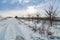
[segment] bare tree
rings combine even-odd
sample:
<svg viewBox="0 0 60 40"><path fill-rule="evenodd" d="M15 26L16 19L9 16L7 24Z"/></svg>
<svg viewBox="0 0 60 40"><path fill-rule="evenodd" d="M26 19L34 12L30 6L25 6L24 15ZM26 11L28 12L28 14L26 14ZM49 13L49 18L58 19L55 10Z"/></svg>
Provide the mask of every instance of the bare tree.
<svg viewBox="0 0 60 40"><path fill-rule="evenodd" d="M49 3L49 7L46 9L44 9L47 14L45 15L49 18L50 22L50 26L52 26L52 20L56 17L58 9L58 7L55 7L55 2L57 1L52 2L54 3Z"/></svg>
<svg viewBox="0 0 60 40"><path fill-rule="evenodd" d="M39 23L41 21L38 19L40 16L40 14L38 12L36 15L37 18L36 21L37 19L36 23Z"/></svg>
<svg viewBox="0 0 60 40"><path fill-rule="evenodd" d="M49 7L46 9L44 9L46 13L47 18L48 17L50 25L49 23L49 28L48 26L46 33L47 31L47 35L52 35L54 33L49 30L50 28L53 24L52 23L55 18L56 17L58 12L56 11L58 11L58 7L55 7L55 2L57 1L52 2L54 3L49 3Z"/></svg>

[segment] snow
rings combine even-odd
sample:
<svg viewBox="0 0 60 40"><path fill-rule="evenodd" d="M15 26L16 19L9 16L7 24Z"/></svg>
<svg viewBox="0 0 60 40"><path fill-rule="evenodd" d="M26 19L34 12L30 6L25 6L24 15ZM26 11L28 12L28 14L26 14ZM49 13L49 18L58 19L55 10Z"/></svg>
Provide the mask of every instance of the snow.
<svg viewBox="0 0 60 40"><path fill-rule="evenodd" d="M0 37L1 40L15 40L16 36L19 35L23 37L27 40L29 40L30 39L31 40L30 35L30 33L34 33L31 31L29 31L31 30L24 25L22 25L18 24L19 21L14 18L10 18L12 19L2 20L4 21L0 22L0 35L1 35ZM3 34L2 35L1 34L2 32ZM2 36L3 36L2 39L1 36Z"/></svg>
<svg viewBox="0 0 60 40"><path fill-rule="evenodd" d="M25 40L48 40L48 37L47 36L42 36L38 33L38 31L37 32L34 32L31 28L28 27L28 26L23 24L23 23L20 23L21 22L14 18L5 18L5 19L4 18L0 19L0 40L16 40L16 37L18 35L24 38ZM59 36L60 37L60 31L59 31L60 29L56 29L55 27L53 27L54 28L54 32L55 32L54 36ZM27 21L25 22L24 20L21 20L24 21L24 23L30 24L29 25L34 26L34 24L31 21L30 22ZM41 23L36 26L41 26ZM51 40L50 38L49 40ZM58 40L58 39L55 39ZM3 19L3 20L2 20ZM20 24L19 23L20 23ZM52 31L52 30L51 30Z"/></svg>

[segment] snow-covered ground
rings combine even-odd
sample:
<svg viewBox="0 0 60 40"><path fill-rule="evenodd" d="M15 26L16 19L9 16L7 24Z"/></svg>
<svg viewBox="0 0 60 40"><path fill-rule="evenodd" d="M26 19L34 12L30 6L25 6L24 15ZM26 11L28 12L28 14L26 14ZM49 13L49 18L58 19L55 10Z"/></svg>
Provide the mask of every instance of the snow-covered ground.
<svg viewBox="0 0 60 40"><path fill-rule="evenodd" d="M20 22L20 21L14 18L2 18L0 19L0 40L16 40L16 36L20 36L24 38L24 40L60 40L60 29L59 28L60 26L56 27L54 26L52 31L54 31L54 36L57 36L53 38L53 37L52 38L47 37L46 35L45 36L41 36L41 34L38 33L38 31L36 32L33 31L32 29L27 26L27 24L31 25L31 26L34 26L34 24L30 21L29 23L28 21L20 20L23 21L23 22ZM37 26L41 26L42 21L40 24L37 24ZM25 26L24 23L27 23ZM25 22L23 23L23 22ZM47 27L47 26L46 27Z"/></svg>

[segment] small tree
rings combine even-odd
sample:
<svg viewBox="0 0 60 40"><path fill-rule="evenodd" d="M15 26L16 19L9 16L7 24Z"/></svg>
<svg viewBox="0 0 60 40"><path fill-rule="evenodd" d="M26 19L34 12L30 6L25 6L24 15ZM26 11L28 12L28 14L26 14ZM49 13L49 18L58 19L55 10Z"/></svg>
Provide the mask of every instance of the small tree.
<svg viewBox="0 0 60 40"><path fill-rule="evenodd" d="M37 23L39 23L41 21L38 19L40 16L41 15L37 13L36 15L37 19Z"/></svg>
<svg viewBox="0 0 60 40"><path fill-rule="evenodd" d="M18 16L15 16L15 18L18 18Z"/></svg>

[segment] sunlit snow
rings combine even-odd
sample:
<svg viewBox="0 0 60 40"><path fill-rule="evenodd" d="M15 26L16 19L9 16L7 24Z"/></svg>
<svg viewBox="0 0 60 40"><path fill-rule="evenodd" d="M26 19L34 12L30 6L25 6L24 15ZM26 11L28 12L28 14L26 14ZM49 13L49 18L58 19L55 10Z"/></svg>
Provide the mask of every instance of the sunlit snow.
<svg viewBox="0 0 60 40"><path fill-rule="evenodd" d="M49 39L45 36L42 36L37 32L32 31L31 28L28 27L28 26L21 24L18 23L21 22L14 18L9 18L5 19L2 19L4 20L0 19L0 40L16 40L16 36L18 35L24 38L24 40L47 40ZM59 33L59 29L54 28L55 34L53 35L58 36L59 36L60 32ZM31 21L30 24L31 25L33 25ZM56 40L60 40L60 39L56 39ZM27 23L29 22L24 22ZM38 25L40 25L39 23ZM24 21L24 20L23 19L23 21ZM50 40L51 40L51 39L50 38ZM55 40L55 39L54 38L54 40Z"/></svg>

